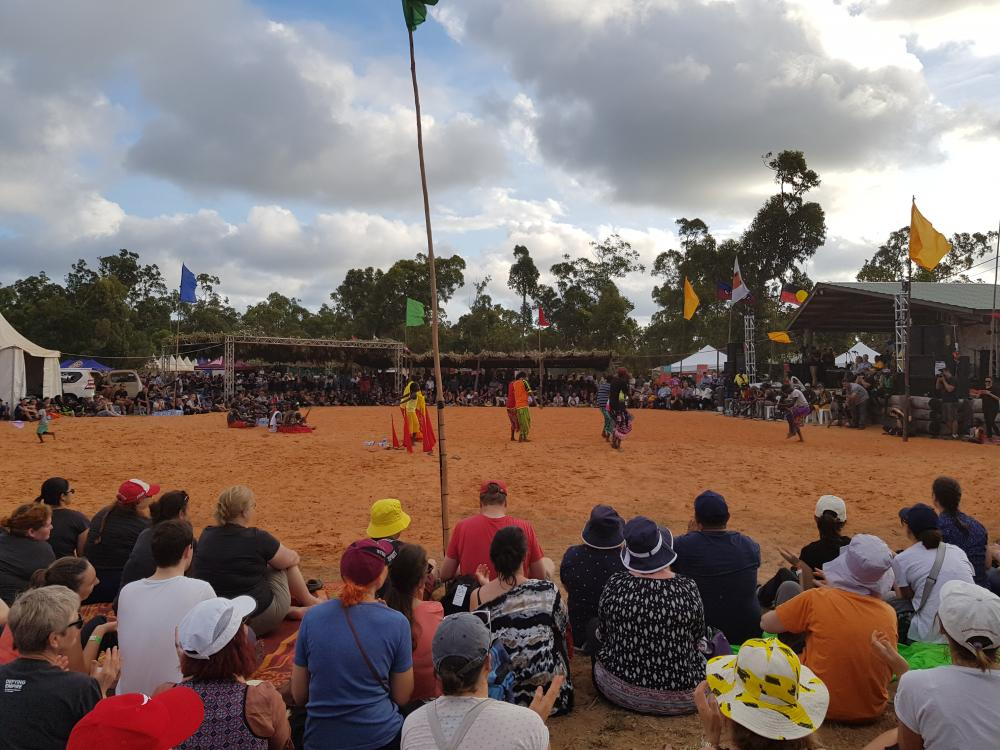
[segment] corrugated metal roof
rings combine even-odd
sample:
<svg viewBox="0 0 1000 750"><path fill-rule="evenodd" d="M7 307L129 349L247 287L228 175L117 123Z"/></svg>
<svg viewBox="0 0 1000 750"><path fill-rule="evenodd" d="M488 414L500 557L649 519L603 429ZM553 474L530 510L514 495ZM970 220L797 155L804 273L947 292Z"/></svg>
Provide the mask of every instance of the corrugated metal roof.
<svg viewBox="0 0 1000 750"><path fill-rule="evenodd" d="M911 298L916 302L920 301L979 311L991 311L993 306L993 296L994 288L993 284L973 283L912 282ZM900 282L826 282L827 285L887 295L897 294L901 287Z"/></svg>

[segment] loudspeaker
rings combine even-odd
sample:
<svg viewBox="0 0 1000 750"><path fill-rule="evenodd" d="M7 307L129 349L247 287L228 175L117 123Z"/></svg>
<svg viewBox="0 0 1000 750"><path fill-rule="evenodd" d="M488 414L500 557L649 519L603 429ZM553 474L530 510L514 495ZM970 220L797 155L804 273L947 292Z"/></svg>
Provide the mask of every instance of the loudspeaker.
<svg viewBox="0 0 1000 750"><path fill-rule="evenodd" d="M913 354L941 358L951 350L951 327L944 325L926 325L914 327L912 331Z"/></svg>
<svg viewBox="0 0 1000 750"><path fill-rule="evenodd" d="M742 370L745 370L745 355L742 343L737 343L731 342L727 344L726 352L727 354L727 363L725 369L725 373L731 377Z"/></svg>
<svg viewBox="0 0 1000 750"><path fill-rule="evenodd" d="M916 378L923 380L928 378L933 382L935 375L935 364L937 360L936 357L929 355L911 355L910 360L910 371L911 385Z"/></svg>

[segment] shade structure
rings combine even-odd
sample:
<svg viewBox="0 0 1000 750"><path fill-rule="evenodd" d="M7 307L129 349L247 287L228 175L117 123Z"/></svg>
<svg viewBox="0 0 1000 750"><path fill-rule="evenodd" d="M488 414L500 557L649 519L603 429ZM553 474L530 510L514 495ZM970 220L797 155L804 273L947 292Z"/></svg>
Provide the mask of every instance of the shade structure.
<svg viewBox="0 0 1000 750"><path fill-rule="evenodd" d="M59 351L46 349L35 344L22 335L0 314L0 398L11 405L28 395L46 398L61 395L62 391L60 372Z"/></svg>
<svg viewBox="0 0 1000 750"><path fill-rule="evenodd" d="M61 369L87 369L99 372L105 372L109 371L113 368L90 358L82 359L64 359L60 364Z"/></svg>
<svg viewBox="0 0 1000 750"><path fill-rule="evenodd" d="M857 357L861 357L868 355L870 362L874 363L874 358L880 354L863 342L857 341L849 350L836 357L835 364L839 367L849 366L855 363Z"/></svg>
<svg viewBox="0 0 1000 750"><path fill-rule="evenodd" d="M707 345L698 351L669 365L661 366L658 370L662 372L677 373L697 373L699 366L706 367L711 370L723 368L727 362L727 354L711 346Z"/></svg>

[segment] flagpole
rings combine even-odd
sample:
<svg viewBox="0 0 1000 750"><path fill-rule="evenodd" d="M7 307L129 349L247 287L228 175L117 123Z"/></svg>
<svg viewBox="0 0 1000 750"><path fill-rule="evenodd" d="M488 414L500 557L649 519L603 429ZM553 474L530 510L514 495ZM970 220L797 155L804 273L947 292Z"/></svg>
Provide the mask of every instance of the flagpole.
<svg viewBox="0 0 1000 750"><path fill-rule="evenodd" d="M997 251L995 261L994 286L992 301L991 328L991 354L989 366L989 375L994 378L997 374L997 330L996 326L997 318L997 295L998 273L1000 273L1000 224L998 224Z"/></svg>
<svg viewBox="0 0 1000 750"><path fill-rule="evenodd" d="M418 153L426 233L427 237L430 292L432 311L432 327L431 331L436 391L435 397L438 420L438 442L441 518L443 551L447 549L449 537L448 484L446 453L445 417L443 394L443 381L440 361L438 296L432 231L422 134L421 112L416 67L413 28L408 29L411 75L415 108Z"/></svg>
<svg viewBox="0 0 1000 750"><path fill-rule="evenodd" d="M904 419L902 441L908 442L911 409L910 398L911 389L910 378L911 341L912 316L911 312L912 260L907 253L907 277L905 290L907 297L906 326L906 341L904 359Z"/></svg>

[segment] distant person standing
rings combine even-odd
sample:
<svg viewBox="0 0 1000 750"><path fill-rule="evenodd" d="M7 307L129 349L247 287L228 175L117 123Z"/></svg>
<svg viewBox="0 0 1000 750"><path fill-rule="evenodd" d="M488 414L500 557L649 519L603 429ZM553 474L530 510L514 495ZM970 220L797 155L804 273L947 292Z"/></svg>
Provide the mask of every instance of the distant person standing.
<svg viewBox="0 0 1000 750"><path fill-rule="evenodd" d="M506 409L511 428L510 441L515 441L515 435L519 432L520 428L517 409L515 405L516 401L515 380L511 380L507 387L506 405Z"/></svg>
<svg viewBox="0 0 1000 750"><path fill-rule="evenodd" d="M946 367L937 375L935 388L937 396L941 401L941 414L942 428L945 434L951 434L953 439L958 439L958 426L957 422L958 398L956 381L949 369Z"/></svg>
<svg viewBox="0 0 1000 750"><path fill-rule="evenodd" d="M532 390L523 372L518 372L513 384L514 398L514 406L516 410L520 434L519 442L528 442L531 425L531 417L529 407L529 398L532 393Z"/></svg>
<svg viewBox="0 0 1000 750"><path fill-rule="evenodd" d="M986 439L990 441L994 438L997 429L996 422L998 414L1000 411L1000 388L995 387L991 377L984 378L984 388L979 390L979 395L982 401L982 406L986 435Z"/></svg>
<svg viewBox="0 0 1000 750"><path fill-rule="evenodd" d="M616 375L611 381L608 407L613 425L613 429L611 437L611 448L620 449L622 440L632 431L632 417L628 410L631 388L627 368L618 368Z"/></svg>
<svg viewBox="0 0 1000 750"><path fill-rule="evenodd" d="M55 433L50 431L49 426L51 419L50 418L47 399L38 410L38 425L36 429L36 434L40 443L44 443L44 436L47 435L55 439Z"/></svg>
<svg viewBox="0 0 1000 750"><path fill-rule="evenodd" d="M610 400L611 385L607 378L602 376L596 392L596 406L600 410L603 420L602 438L606 440L610 440L614 427L614 423L608 408L609 398Z"/></svg>

